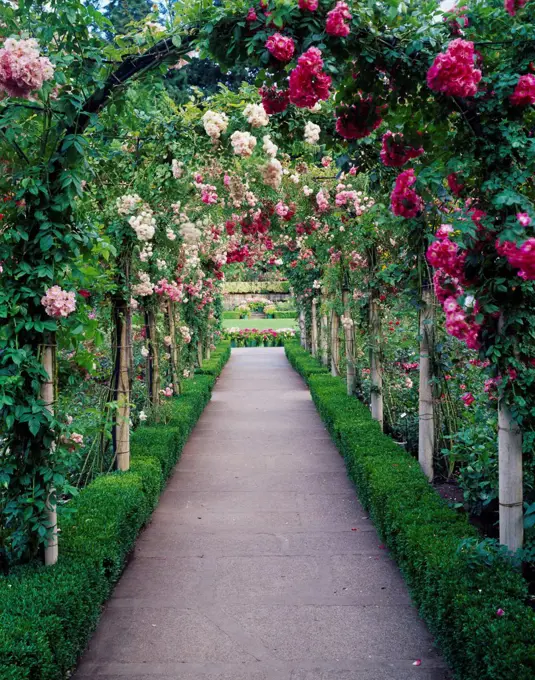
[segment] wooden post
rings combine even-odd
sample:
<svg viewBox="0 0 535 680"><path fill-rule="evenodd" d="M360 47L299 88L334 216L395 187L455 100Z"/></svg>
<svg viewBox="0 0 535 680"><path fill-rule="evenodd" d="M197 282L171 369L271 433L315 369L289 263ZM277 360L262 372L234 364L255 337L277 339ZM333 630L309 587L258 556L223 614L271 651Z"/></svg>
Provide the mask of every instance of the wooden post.
<svg viewBox="0 0 535 680"><path fill-rule="evenodd" d="M328 318L326 314L322 313L321 316L320 332L321 332L320 338L321 360L323 366L327 367L329 364L329 327Z"/></svg>
<svg viewBox="0 0 535 680"><path fill-rule="evenodd" d="M131 337L131 312L130 305L122 298L115 298L112 303L113 336L112 341L112 351L115 363L113 382L113 399L117 404L114 421L114 431L115 465L117 470L126 471L130 469L130 424L131 380L131 350L132 346Z"/></svg>
<svg viewBox="0 0 535 680"><path fill-rule="evenodd" d="M312 308L311 317L312 321L311 336L311 350L312 356L317 357L318 355L318 336L317 313L317 301L315 297L312 301Z"/></svg>
<svg viewBox="0 0 535 680"><path fill-rule="evenodd" d="M179 356L176 333L175 308L174 302L169 298L167 312L168 319L169 335L171 339L171 344L169 348L170 358L171 373L173 388L173 392L175 396L179 396L181 393L181 387L179 375Z"/></svg>
<svg viewBox="0 0 535 680"><path fill-rule="evenodd" d="M433 383L432 355L434 344L434 295L431 287L429 283L423 286L422 299L423 305L420 312L420 353L419 376L419 462L428 479L432 481L434 476L433 459L435 444L435 425L433 395Z"/></svg>
<svg viewBox="0 0 535 680"><path fill-rule="evenodd" d="M300 339L300 343L302 347L306 349L306 327L305 314L302 308L299 313L299 317Z"/></svg>
<svg viewBox="0 0 535 680"><path fill-rule="evenodd" d="M347 392L350 397L355 393L356 383L356 372L354 354L354 324L351 317L349 297L349 290L344 290L342 295L344 308L344 315L342 319L342 323L344 331L346 354L346 366Z"/></svg>
<svg viewBox="0 0 535 680"><path fill-rule="evenodd" d="M498 441L499 463L499 524L500 542L508 547L510 551L515 552L523 546L524 535L523 522L523 451L522 432L519 425L514 420L511 412L505 400L501 398L498 407ZM502 314L499 321L499 330L500 334L507 332L505 316Z"/></svg>
<svg viewBox="0 0 535 680"><path fill-rule="evenodd" d="M149 348L149 354L147 358L149 398L152 408L159 406L160 402L160 369L159 356L158 337L156 323L155 313L153 309L146 310L146 332Z"/></svg>
<svg viewBox="0 0 535 680"><path fill-rule="evenodd" d="M197 343L197 359L198 367L201 368L203 363L203 342L202 338L200 338Z"/></svg>
<svg viewBox="0 0 535 680"><path fill-rule="evenodd" d="M336 377L340 375L339 369L340 359L340 339L339 335L340 317L333 308L331 315L331 374Z"/></svg>
<svg viewBox="0 0 535 680"><path fill-rule="evenodd" d="M45 334L45 342L41 349L41 360L43 368L47 375L47 379L42 383L40 391L40 396L45 405L45 407L53 416L55 411L56 393L57 349L55 333ZM57 563L58 559L58 538L57 515L57 506L56 491L52 484L48 489L46 501L46 511L48 530L47 540L44 550L44 561L46 566L51 566ZM50 449L52 454L53 448Z"/></svg>
<svg viewBox="0 0 535 680"><path fill-rule="evenodd" d="M381 344L381 324L379 302L376 293L372 292L370 302L370 358L371 380L371 417L380 423L382 430L384 426L383 401L382 387L383 389L383 378L380 352Z"/></svg>
<svg viewBox="0 0 535 680"><path fill-rule="evenodd" d="M498 413L499 483L499 520L500 542L514 552L523 547L523 477L522 454L522 433L518 424L513 420L511 412L504 400L500 400Z"/></svg>

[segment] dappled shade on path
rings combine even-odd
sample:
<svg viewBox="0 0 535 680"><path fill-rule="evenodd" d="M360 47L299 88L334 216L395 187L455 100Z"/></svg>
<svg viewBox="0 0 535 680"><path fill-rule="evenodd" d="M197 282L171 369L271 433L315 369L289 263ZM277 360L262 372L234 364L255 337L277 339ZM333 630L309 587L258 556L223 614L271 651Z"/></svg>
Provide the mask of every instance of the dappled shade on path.
<svg viewBox="0 0 535 680"><path fill-rule="evenodd" d="M357 680L445 680L449 675L410 599L400 575L355 496L340 457L313 406L308 389L287 362L282 349L235 349L210 402L192 435L150 524L138 541L134 556L117 586L76 675L76 679L135 680Z"/></svg>

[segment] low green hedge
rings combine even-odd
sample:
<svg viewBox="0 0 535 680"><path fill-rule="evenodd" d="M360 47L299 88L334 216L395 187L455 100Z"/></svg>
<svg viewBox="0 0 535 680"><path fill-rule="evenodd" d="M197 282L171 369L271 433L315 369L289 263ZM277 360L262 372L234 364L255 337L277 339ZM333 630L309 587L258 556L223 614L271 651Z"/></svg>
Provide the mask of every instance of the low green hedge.
<svg viewBox="0 0 535 680"><path fill-rule="evenodd" d="M225 282L222 287L223 294L240 294L283 293L290 293L290 283L287 281L266 281L264 282Z"/></svg>
<svg viewBox="0 0 535 680"><path fill-rule="evenodd" d="M211 358L203 363L202 367L196 369L195 373L206 375L219 376L220 373L230 357L231 351L231 344L230 340L225 339L220 341L216 350L211 353Z"/></svg>
<svg viewBox="0 0 535 680"><path fill-rule="evenodd" d="M32 565L18 569L8 576L0 579L0 680L62 680L76 663L99 619L102 606L119 577L138 534L154 509L167 478L177 461L188 437L209 400L215 380L230 355L229 342L223 342L203 368L204 374L185 382L183 395L173 402L169 424L140 427L133 436L131 468L129 472L103 475L86 487L72 503L75 513L61 521L60 556L58 564L51 568Z"/></svg>
<svg viewBox="0 0 535 680"><path fill-rule="evenodd" d="M296 310L288 310L286 311L276 311L272 314L273 318L278 319L293 319L297 318L297 314Z"/></svg>
<svg viewBox="0 0 535 680"><path fill-rule="evenodd" d="M223 311L222 316L223 319L241 319L242 317L241 313L236 311Z"/></svg>
<svg viewBox="0 0 535 680"><path fill-rule="evenodd" d="M420 613L459 680L533 680L535 676L535 612L526 604L527 583L505 560L495 559L488 565L475 561L457 548L463 539L479 536L465 517L448 507L428 482L416 460L385 435L371 418L368 408L356 399L347 396L344 380L326 375L318 363L295 342L290 341L285 344L289 361L307 381L315 404L345 460L349 474L357 488L360 499L402 571ZM499 608L506 612L501 616L496 615Z"/></svg>

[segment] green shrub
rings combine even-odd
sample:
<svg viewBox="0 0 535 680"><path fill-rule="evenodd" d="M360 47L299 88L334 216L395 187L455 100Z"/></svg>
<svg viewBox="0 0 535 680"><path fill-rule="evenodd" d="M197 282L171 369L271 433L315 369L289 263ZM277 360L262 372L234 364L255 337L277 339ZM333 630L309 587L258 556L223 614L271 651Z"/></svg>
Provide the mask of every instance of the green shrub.
<svg viewBox="0 0 535 680"><path fill-rule="evenodd" d="M285 344L288 360L308 382L315 405L345 460L349 475L356 486L360 500L369 513L380 535L395 558L408 584L412 597L446 659L460 680L532 680L535 676L535 612L526 605L527 587L522 577L506 560L496 559L487 564L473 563L459 547L464 539L479 536L465 517L447 506L428 482L416 460L380 430L378 423L372 420L367 406L347 395L344 381L325 374L324 368L293 340ZM502 617L496 615L499 608L506 612Z"/></svg>
<svg viewBox="0 0 535 680"><path fill-rule="evenodd" d="M86 487L71 503L75 511L61 521L60 556L58 564L50 568L30 565L16 569L8 577L0 578L0 680L62 680L76 663L99 619L102 606L119 577L138 534L156 505L166 479L176 463L187 439L208 401L217 376L230 356L230 342L222 342L202 369L205 373L185 382L182 396L171 403L171 416L168 424L141 427L133 434L131 468L128 472L103 475Z"/></svg>
<svg viewBox="0 0 535 680"><path fill-rule="evenodd" d="M204 361L202 367L196 369L196 373L206 375L218 376L230 357L231 349L231 344L230 340L221 340L217 348L217 350L212 353L210 359L206 361Z"/></svg>
<svg viewBox="0 0 535 680"><path fill-rule="evenodd" d="M242 318L242 316L240 312L234 311L223 311L222 316L223 319L238 319Z"/></svg>
<svg viewBox="0 0 535 680"><path fill-rule="evenodd" d="M250 294L289 293L290 289L290 283L287 281L266 281L264 282L225 282L222 287L223 294Z"/></svg>
<svg viewBox="0 0 535 680"><path fill-rule="evenodd" d="M297 318L297 314L296 310L288 310L286 311L277 311L273 312L273 318L278 319L293 319Z"/></svg>

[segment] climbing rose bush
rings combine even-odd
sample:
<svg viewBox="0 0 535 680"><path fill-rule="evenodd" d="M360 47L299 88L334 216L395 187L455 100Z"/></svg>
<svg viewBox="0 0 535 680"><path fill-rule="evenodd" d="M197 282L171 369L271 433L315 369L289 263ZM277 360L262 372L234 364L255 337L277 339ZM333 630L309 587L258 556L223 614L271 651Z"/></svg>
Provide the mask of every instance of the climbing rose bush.
<svg viewBox="0 0 535 680"><path fill-rule="evenodd" d="M321 100L327 100L330 95L330 89L332 81L331 77L323 72L323 63L321 51L315 47L311 47L299 57L297 67L291 72L289 81L290 91L290 101L297 106L301 108L312 108Z"/></svg>
<svg viewBox="0 0 535 680"><path fill-rule="evenodd" d="M0 94L3 92L9 96L27 99L35 92L41 89L44 82L52 79L54 75L54 67L48 58L40 56L38 43L35 39L17 40L9 38L4 41L4 46L0 51Z"/></svg>
<svg viewBox="0 0 535 680"><path fill-rule="evenodd" d="M219 140L222 133L226 132L228 125L228 118L226 114L209 110L204 115L202 119L203 125L206 132L213 140Z"/></svg>
<svg viewBox="0 0 535 680"><path fill-rule="evenodd" d="M391 207L392 211L395 215L407 218L411 218L416 217L423 208L423 200L411 187L416 183L416 179L414 169L410 169L401 173L396 180L394 189L391 195Z"/></svg>
<svg viewBox="0 0 535 680"><path fill-rule="evenodd" d="M53 318L66 318L76 310L76 304L75 293L66 291L60 288L62 287L56 285L47 290L45 296L42 296L41 303L45 308L46 313Z"/></svg>
<svg viewBox="0 0 535 680"><path fill-rule="evenodd" d="M476 94L482 75L481 71L475 68L474 62L475 54L474 43L459 38L449 44L445 53L438 54L427 75L427 82L430 89L450 96L469 97Z"/></svg>

